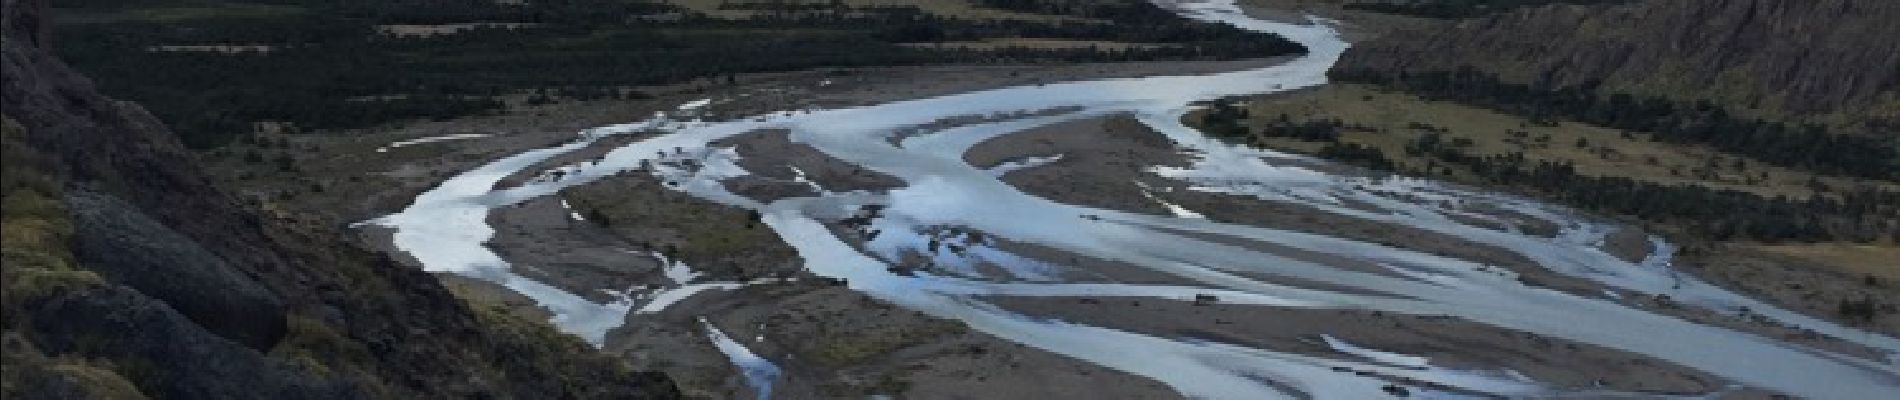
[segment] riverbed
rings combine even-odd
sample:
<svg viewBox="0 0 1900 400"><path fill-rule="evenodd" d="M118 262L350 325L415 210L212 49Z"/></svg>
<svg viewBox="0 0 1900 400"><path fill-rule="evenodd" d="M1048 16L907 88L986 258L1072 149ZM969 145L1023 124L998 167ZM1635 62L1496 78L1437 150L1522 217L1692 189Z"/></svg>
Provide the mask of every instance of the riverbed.
<svg viewBox="0 0 1900 400"><path fill-rule="evenodd" d="M1207 138L1179 122L1199 101L1325 85L1325 72L1349 45L1323 18L1296 24L1254 19L1229 1L1161 2L1184 16L1282 35L1308 47L1307 55L1264 67L1219 73L1046 83L835 109L807 108L708 122L697 110L730 98L691 102L644 121L588 129L566 144L519 153L461 173L418 196L404 211L370 221L393 230L390 241L428 270L488 281L516 291L551 311L555 325L598 344L645 305L637 295L603 302L525 276L490 246L492 212L624 173L652 174L672 189L714 203L751 210L802 258L804 271L888 304L958 323L995 338L1155 381L1186 397L1247 399L1279 397L1368 398L1396 395L1606 396L1664 394L1622 384L1556 384L1561 374L1438 359L1351 341L1370 327L1340 325L1338 334L1304 334L1308 349L1251 341L1245 329L1226 337L1198 329L1117 322L1113 312L1067 310L1126 300L1223 310L1209 313L1246 313L1246 309L1369 312L1439 318L1622 354L1707 377L1702 393L1756 390L1819 398L1873 398L1900 391L1899 340L1830 323L1729 292L1670 269L1672 245L1658 237L1640 261L1617 256L1604 247L1616 225L1531 200L1464 189L1427 180L1354 171L1304 157L1234 146ZM1038 154L1002 172L969 164L965 154L984 142L1040 128L1119 117L1170 141L1184 162L1139 168L1154 183L1128 183L1125 195L1159 202L1161 213L1063 203L1004 182L1007 173L1065 166L1083 158L1058 153ZM1307 212L1359 223L1391 225L1509 252L1524 265L1501 265L1395 245L1204 217L1215 213L1164 201L1169 190L1296 206ZM896 189L835 189L813 184L810 194L759 199L736 194L724 183L767 172L747 170L738 152L715 143L760 131L777 131L831 159L902 182ZM1752 330L1661 311L1630 298L1658 299L1706 315L1742 315L1828 337L1829 347L1788 341ZM765 357L706 322L722 353L733 357L760 394L788 376ZM503 179L609 137L643 136L590 160L557 167L562 173L497 188ZM1594 290L1560 290L1525 279L1527 270L1582 282ZM1085 279L1094 264L1110 264L1141 281ZM1516 229L1523 218L1556 228L1551 235ZM928 268L901 267L907 254L928 258Z"/></svg>

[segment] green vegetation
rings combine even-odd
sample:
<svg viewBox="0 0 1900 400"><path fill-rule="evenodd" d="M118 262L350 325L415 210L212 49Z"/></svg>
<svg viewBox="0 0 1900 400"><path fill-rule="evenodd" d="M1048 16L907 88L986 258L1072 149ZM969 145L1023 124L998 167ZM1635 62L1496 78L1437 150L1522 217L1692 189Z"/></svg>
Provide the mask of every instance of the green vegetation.
<svg viewBox="0 0 1900 400"><path fill-rule="evenodd" d="M1870 297L1863 297L1862 299L1856 300L1841 300L1836 311L1839 315L1852 321L1863 323L1870 323L1873 319L1879 315L1879 305Z"/></svg>
<svg viewBox="0 0 1900 400"><path fill-rule="evenodd" d="M608 228L629 241L639 250L660 252L671 259L682 260L698 269L719 277L745 279L764 276L783 262L797 259L797 253L760 221L757 212L707 201L664 188L656 179L637 173L628 173L613 178L609 181L569 189L563 193L574 209L583 214L588 222Z"/></svg>
<svg viewBox="0 0 1900 400"><path fill-rule="evenodd" d="M1869 245L1842 243L1797 244L1765 245L1755 247L1763 253L1793 259L1810 260L1815 264L1825 266L1848 276L1862 276L1868 287L1888 286L1900 281L1900 268L1893 268L1893 260L1900 260L1900 245Z"/></svg>
<svg viewBox="0 0 1900 400"><path fill-rule="evenodd" d="M271 350L271 355L291 361L295 365L320 377L329 377L343 375L331 368L345 368L358 369L373 363L374 358L362 343L354 342L328 325L312 317L292 314L286 320L286 334ZM350 372L356 375L370 375L367 371L355 370Z"/></svg>
<svg viewBox="0 0 1900 400"><path fill-rule="evenodd" d="M0 336L0 346L4 346L5 352L0 355L0 364L4 364L4 368L0 368L0 396L10 399L23 398L30 394L46 393L43 389L31 388L35 386L55 386L73 389L79 392L77 398L108 400L142 400L147 398L132 383L116 372L113 364L103 360L89 360L70 356L48 357L18 334L10 331Z"/></svg>
<svg viewBox="0 0 1900 400"><path fill-rule="evenodd" d="M962 333L966 328L956 323L934 320L928 320L913 324L879 324L867 327L859 326L849 330L834 330L827 326L821 325L815 340L800 354L806 354L815 362L829 368L844 368L862 364L868 360L877 359L895 351L940 339L945 336Z"/></svg>
<svg viewBox="0 0 1900 400"><path fill-rule="evenodd" d="M1280 38L1175 17L1141 0L1098 0L1088 6L1039 10L1062 17L1043 21L1019 19L968 19L931 14L916 6L852 6L841 3L762 2L725 4L752 11L745 18L713 15L670 3L645 0L535 0L512 5L488 0L412 0L390 1L248 0L242 3L199 0L85 0L59 3L61 13L75 15L59 27L61 57L96 80L107 94L144 104L194 148L218 147L268 121L291 132L361 127L414 118L446 118L502 110L518 95L539 101L639 97L633 86L701 80L710 84L729 80L733 74L814 68L959 63L1222 59L1279 55L1301 51L1298 45ZM1160 45L1074 48L905 46L912 43L971 41L1005 38L1042 38ZM85 23L104 17L115 23ZM302 12L253 12L259 9Z"/></svg>
<svg viewBox="0 0 1900 400"><path fill-rule="evenodd" d="M1193 121L1211 135L1258 146L1294 150L1374 169L1481 184L1540 197L1580 209L1662 223L1711 240L1887 242L1900 239L1900 190L1879 181L1813 174L1694 146L1646 139L1658 135L1624 132L1572 123L1543 122L1450 103L1432 102L1406 95L1373 92L1353 85L1291 95L1299 100L1264 99L1246 107L1218 102Z"/></svg>
<svg viewBox="0 0 1900 400"><path fill-rule="evenodd" d="M66 291L100 283L100 278L91 272L77 269L68 245L73 229L60 197L61 189L57 180L47 174L46 160L25 144L23 128L9 117L0 121L0 134L4 143L4 156L0 160L0 191L4 197L0 199L0 253L0 275L4 275L5 327L10 330L17 326L24 313L18 312L25 303Z"/></svg>
<svg viewBox="0 0 1900 400"><path fill-rule="evenodd" d="M5 355L0 357L0 398L25 398L21 393L47 393L49 382L71 383L94 399L141 399L153 376L164 373L190 373L160 367L140 358L78 358L73 353L44 355L29 338L36 334L31 320L37 303L56 296L84 296L108 282L75 262L69 246L74 231L61 197L62 179L49 173L56 164L28 145L22 127L8 117L4 122L0 178L0 234L0 339ZM456 331L450 339L475 346L450 345L442 359L459 360L462 374L480 382L523 383L542 382L547 377L558 377L561 381L533 387L561 389L580 398L608 397L599 391L665 382L630 370L624 362L597 355L583 343L540 322L483 313L484 308L473 307L479 324L457 325L473 329ZM350 320L338 325L303 310L293 310L286 323L286 335L269 350L270 356L318 377L350 381L372 398L405 398L418 383L390 374L385 355L370 351L376 340L388 340L389 336L364 336L363 331L351 331ZM321 273L334 273L343 298L387 304L416 304L398 288L391 286L391 278L375 269L390 267L359 251L326 246L291 251L285 255L307 261ZM101 343L124 340L137 332L90 333L80 342ZM281 243L323 243L327 240L302 233L272 232L282 234ZM365 319L375 311L356 303L339 306L348 318ZM472 318L460 313L444 313L439 318ZM624 385L598 385L602 382L614 382Z"/></svg>
<svg viewBox="0 0 1900 400"><path fill-rule="evenodd" d="M1846 240L1865 243L1880 240L1882 231L1895 238L1900 238L1900 226L1893 223L1900 218L1900 193L1869 188L1841 193L1841 197L1816 196L1800 201L1783 198L1768 198L1740 191L1716 190L1694 185L1665 186L1624 177L1595 177L1578 174L1572 164L1547 160L1528 160L1521 154L1482 157L1472 156L1437 133L1427 133L1413 140L1406 148L1407 155L1423 156L1449 167L1460 167L1490 184L1523 188L1578 208L1683 225L1716 240L1747 238L1773 242L1787 240L1816 241Z"/></svg>
<svg viewBox="0 0 1900 400"><path fill-rule="evenodd" d="M48 368L52 373L74 382L73 386L81 388L86 392L87 398L98 399L143 399L147 398L134 384L112 371L112 367L109 363L88 361L67 357L55 359Z"/></svg>
<svg viewBox="0 0 1900 400"><path fill-rule="evenodd" d="M26 385L39 384L33 380L57 377L75 383L92 398L113 399L142 399L140 392L111 368L80 359L48 359L24 338L21 332L30 330L28 305L49 297L102 284L102 279L94 273L76 268L68 244L73 231L61 198L59 182L47 173L46 160L24 143L24 129L10 117L0 118L0 181L0 249L0 341L4 341L5 354L0 360L0 397L17 398Z"/></svg>
<svg viewBox="0 0 1900 400"><path fill-rule="evenodd" d="M1449 100L1528 117L1540 124L1551 124L1562 118L1620 130L1650 133L1653 140L1678 144L1708 145L1722 151L1743 155L1773 164L1818 172L1893 181L1900 180L1900 147L1893 136L1862 132L1846 134L1831 132L1826 126L1815 124L1792 124L1738 116L1710 102L1681 103L1660 97L1638 97L1622 93L1602 94L1595 84L1553 88L1504 82L1493 75L1468 67L1452 72L1436 72L1391 76L1370 71L1336 70L1329 74L1340 81L1370 83L1399 89L1435 100Z"/></svg>
<svg viewBox="0 0 1900 400"><path fill-rule="evenodd" d="M599 351L576 337L559 331L545 321L535 320L509 312L506 307L489 304L474 303L469 305L479 325L485 327L493 338L490 353L498 357L488 361L511 368L497 368L498 379L517 381L532 379L551 379L555 381L538 383L577 398L612 398L629 396L629 393L614 393L612 387L604 387L598 382L641 376L646 373L634 371L625 360L604 356L591 356ZM522 376L510 376L511 372Z"/></svg>

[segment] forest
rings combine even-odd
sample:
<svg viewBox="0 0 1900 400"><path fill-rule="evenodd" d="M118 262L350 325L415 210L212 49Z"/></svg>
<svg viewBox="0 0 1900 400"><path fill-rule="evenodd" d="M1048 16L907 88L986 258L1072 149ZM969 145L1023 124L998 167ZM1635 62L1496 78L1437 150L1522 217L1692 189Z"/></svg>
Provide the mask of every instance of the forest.
<svg viewBox="0 0 1900 400"><path fill-rule="evenodd" d="M1801 200L1783 196L1767 197L1750 193L1689 184L1665 185L1622 177L1580 175L1571 163L1527 159L1522 152L1483 156L1469 154L1463 149L1471 143L1439 128L1419 126L1420 135L1408 141L1404 155L1428 160L1425 165L1402 165L1377 148L1338 140L1343 130L1366 129L1332 120L1291 121L1283 116L1254 132L1241 123L1252 116L1225 101L1216 101L1198 122L1208 134L1261 147L1260 138L1284 138L1326 144L1314 155L1375 170L1422 176L1449 176L1453 168L1475 177L1478 183L1508 188L1587 211L1631 216L1648 221L1675 225L1712 240L1748 239L1769 242L1799 241L1810 242L1828 241L1873 242L1885 237L1900 241L1900 192L1869 187L1837 188Z"/></svg>
<svg viewBox="0 0 1900 400"><path fill-rule="evenodd" d="M1065 0L991 1L997 8L1085 18L1090 20L959 19L927 13L915 7L853 7L835 2L820 7L800 2L729 3L725 6L761 11L748 18L719 18L663 2L639 0L535 0L512 5L486 0L244 0L271 13L242 13L232 3L203 0L75 0L58 4L58 12L79 15L167 16L89 24L78 18L59 24L61 57L96 80L107 94L143 104L195 148L213 148L253 131L259 122L273 122L297 131L357 128L416 118L443 119L504 109L504 96L527 94L542 102L564 98L639 97L630 86L700 80L717 82L734 74L830 67L892 66L955 63L1014 63L1237 59L1304 52L1300 45L1278 37L1177 18L1146 2L1131 0ZM1019 37L1166 44L1162 46L1047 48L1006 47L990 49L905 46L901 44ZM399 24L451 24L481 23L451 34L407 34L382 28ZM227 51L168 51L166 46L239 46Z"/></svg>
<svg viewBox="0 0 1900 400"><path fill-rule="evenodd" d="M1837 132L1819 124L1798 124L1739 116L1707 101L1681 102L1658 97L1637 96L1621 93L1602 95L1595 84L1551 88L1500 81L1496 76L1467 67L1456 71L1416 73L1393 76L1369 71L1335 70L1329 74L1339 81L1371 83L1412 93L1428 99L1454 101L1526 117L1545 123L1566 119L1604 127L1651 134L1653 140L1677 144L1706 145L1725 152L1748 156L1772 164L1820 173L1887 180L1900 180L1900 147L1893 135L1874 132Z"/></svg>

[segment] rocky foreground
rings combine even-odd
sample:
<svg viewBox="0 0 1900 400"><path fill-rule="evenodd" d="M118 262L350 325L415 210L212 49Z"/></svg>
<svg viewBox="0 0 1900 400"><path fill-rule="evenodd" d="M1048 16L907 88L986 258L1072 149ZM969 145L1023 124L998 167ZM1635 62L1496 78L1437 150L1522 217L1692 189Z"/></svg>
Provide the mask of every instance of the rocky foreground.
<svg viewBox="0 0 1900 400"><path fill-rule="evenodd" d="M5 227L3 370L0 391L6 398L470 398L674 398L679 396L665 375L639 372L543 325L459 302L432 277L360 248L334 230L292 226L264 217L211 183L169 130L138 106L102 97L88 81L51 56L45 0L7 0L4 4Z"/></svg>

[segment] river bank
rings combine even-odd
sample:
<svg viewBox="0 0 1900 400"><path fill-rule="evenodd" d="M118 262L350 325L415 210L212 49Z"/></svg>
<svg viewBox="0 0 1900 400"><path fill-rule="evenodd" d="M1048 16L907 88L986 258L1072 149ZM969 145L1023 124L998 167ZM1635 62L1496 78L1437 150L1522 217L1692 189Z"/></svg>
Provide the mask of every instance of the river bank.
<svg viewBox="0 0 1900 400"><path fill-rule="evenodd" d="M1704 147L1651 141L1642 133L1628 133L1571 121L1540 125L1527 118L1445 101L1434 101L1364 85L1347 84L1300 92L1249 98L1236 103L1251 116L1240 123L1254 135L1230 140L1273 150L1322 157L1326 146L1353 145L1380 151L1401 173L1435 178L1489 190L1532 196L1547 194L1545 188L1493 182L1469 168L1408 150L1424 137L1436 135L1474 157L1521 157L1529 164L1549 162L1572 164L1581 176L1621 178L1658 185L1701 187L1745 193L1755 196L1803 199L1813 197L1840 198L1864 187L1892 190L1892 183L1799 171ZM1878 239L1865 243L1787 241L1775 244L1741 238L1716 238L1685 223L1598 211L1606 219L1614 219L1636 231L1665 235L1685 248L1676 264L1685 272L1810 315L1889 334L1900 334L1900 320L1883 304L1900 304L1900 295L1886 283L1900 281L1900 270L1875 266L1883 254L1900 250L1894 243ZM1267 135L1276 126L1309 126L1316 123L1341 124L1333 142ZM1864 301L1874 304L1876 309L1864 319L1843 313L1841 304ZM1187 123L1203 127L1204 114L1188 115Z"/></svg>
<svg viewBox="0 0 1900 400"><path fill-rule="evenodd" d="M860 396L905 391L953 396L1028 398L1091 393L1172 398L1164 385L964 330L942 328L942 320L912 313L828 284L800 270L794 254L768 250L748 261L718 262L700 257L682 259L707 277L688 283L670 281L664 263L651 254L667 247L691 248L723 243L710 252L736 254L772 249L776 242L681 235L676 224L650 220L640 215L686 215L695 229L743 231L762 228L741 209L671 193L655 178L633 174L566 193L498 211L492 218L498 231L490 244L524 267L523 274L603 304L651 288L707 287L678 292L677 302L628 318L626 326L609 335L605 349L677 378L684 391L712 397L740 397L750 389L700 331L698 315L736 337L765 337L768 343L794 343L798 346L747 343L767 358L831 360L808 365L787 364L788 382L775 390L785 398ZM207 158L214 171L284 218L324 225L341 225L400 210L411 199L455 174L508 155L567 142L588 128L644 119L659 111L713 122L778 110L839 108L1002 87L1083 79L1207 73L1260 67L1278 62L1270 59L1233 62L875 68L740 76L734 85L678 85L645 88L655 99L578 101L518 108L506 114L414 123L355 131L273 136L257 144L234 146L230 156ZM510 289L478 279L438 273L457 294L472 302L499 306L531 318L552 318L551 311ZM497 187L513 187L536 178L533 172L595 159L617 147L646 139L643 134L614 137L540 163L502 181ZM775 151L787 144L782 133L775 140L753 144L743 161L766 177L790 173L778 165L802 165L822 154ZM393 247L384 227L359 227L362 238L420 269L415 258ZM242 159L245 152L285 153L292 169L261 168ZM860 177L812 166L810 179L840 189ZM768 277L796 279L763 285L723 288L720 284ZM829 342L806 343L801 335L861 332ZM615 209L615 204L639 204L644 211ZM709 212L733 215L728 222L709 218ZM764 321L805 321L796 326L775 322L762 331ZM894 339L882 337L889 332L913 332ZM683 111L679 105L697 102L702 105ZM718 273L719 264L740 269ZM909 313L909 317L892 319L893 312Z"/></svg>
<svg viewBox="0 0 1900 400"><path fill-rule="evenodd" d="M1764 391L1847 397L1885 390L1895 374L1879 352L1895 350L1893 339L1803 317L1673 273L1668 242L1649 240L1651 252L1616 250L1618 226L1538 203L1420 179L1364 174L1311 159L1228 146L1181 125L1181 116L1199 100L1316 86L1345 45L1329 27L1254 21L1224 2L1173 4L1185 16L1280 33L1309 45L1314 55L1227 73L1026 85L846 108L800 109L722 120L723 96L658 107L666 116L593 129L579 142L524 152L452 176L373 224L391 228L390 242L426 269L504 285L548 309L561 328L678 376L689 391L721 397L768 391L792 398L918 393L932 397L1098 396L1164 387L1172 395L1212 398L1365 397L1435 393L1499 395L1611 395ZM1247 313L1266 309L1284 316L1344 311L1456 320L1442 329L1458 339L1434 344L1374 334L1390 322L1314 318L1314 328L1290 330ZM1409 229L1332 237L1282 228L1282 221L1216 213L1251 203L1291 204L1316 227L1405 227ZM687 234L656 209L671 203L701 220L770 231L776 239ZM603 251L623 248L651 263L621 266L576 265L574 274L547 273L548 267L589 262L534 260ZM1763 340L1775 334L1725 318L1737 305L1775 324L1796 326L1824 339ZM720 267L720 256L782 253L787 247L803 262L794 269L773 264ZM1431 251L1413 239L1449 238L1522 260L1490 260L1479 254ZM1525 347L1575 349L1557 368L1531 368L1548 356L1500 350ZM782 184L784 190L741 195L737 180ZM592 205L563 204L580 189L596 191ZM715 252L687 251L696 240L727 247ZM626 217L588 218L619 207ZM1154 318L1121 318L1157 309ZM615 281L600 271L640 278Z"/></svg>

